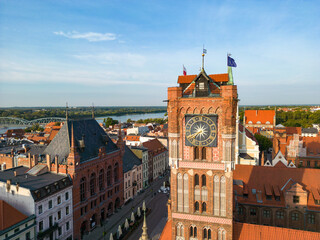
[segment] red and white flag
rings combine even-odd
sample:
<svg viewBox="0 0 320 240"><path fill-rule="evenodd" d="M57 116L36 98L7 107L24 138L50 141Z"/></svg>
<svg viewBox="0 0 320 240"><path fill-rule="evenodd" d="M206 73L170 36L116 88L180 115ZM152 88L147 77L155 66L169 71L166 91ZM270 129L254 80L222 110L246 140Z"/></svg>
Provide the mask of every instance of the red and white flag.
<svg viewBox="0 0 320 240"><path fill-rule="evenodd" d="M186 76L187 74L187 72L185 66L183 64L183 75Z"/></svg>

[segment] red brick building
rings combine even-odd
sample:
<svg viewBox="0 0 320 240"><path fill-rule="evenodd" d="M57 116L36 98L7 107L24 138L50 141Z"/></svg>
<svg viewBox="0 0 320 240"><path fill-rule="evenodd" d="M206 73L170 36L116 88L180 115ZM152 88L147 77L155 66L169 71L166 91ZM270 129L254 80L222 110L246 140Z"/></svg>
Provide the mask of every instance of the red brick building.
<svg viewBox="0 0 320 240"><path fill-rule="evenodd" d="M219 235L220 239L232 239L232 205L233 165L234 167L237 105L238 101L237 86L228 84L228 74L219 74L207 75L203 69L198 75L178 76L179 87L168 88L168 116L169 160L171 164L171 199L168 204L168 224L170 228L171 237L166 239L216 239Z"/></svg>
<svg viewBox="0 0 320 240"><path fill-rule="evenodd" d="M123 203L123 174L122 157L124 153L124 143L121 136L115 145L109 137L94 119L69 121L68 120L48 146L44 152L46 159L41 159L48 165L49 171L70 174L73 181L73 195L74 239L81 239L82 235L93 229L98 225L109 215L113 213L116 208L120 207Z"/></svg>

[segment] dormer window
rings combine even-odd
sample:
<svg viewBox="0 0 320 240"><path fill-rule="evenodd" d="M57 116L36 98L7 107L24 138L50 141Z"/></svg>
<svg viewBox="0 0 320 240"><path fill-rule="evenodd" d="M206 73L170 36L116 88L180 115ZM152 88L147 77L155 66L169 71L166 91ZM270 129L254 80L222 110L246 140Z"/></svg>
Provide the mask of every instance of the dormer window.
<svg viewBox="0 0 320 240"><path fill-rule="evenodd" d="M268 122L267 120L266 124L270 124L269 120Z"/></svg>
<svg viewBox="0 0 320 240"><path fill-rule="evenodd" d="M250 124L252 124L252 121L247 122Z"/></svg>
<svg viewBox="0 0 320 240"><path fill-rule="evenodd" d="M261 122L259 121L257 121L257 124L261 124Z"/></svg>
<svg viewBox="0 0 320 240"><path fill-rule="evenodd" d="M299 196L293 196L293 203L299 203Z"/></svg>

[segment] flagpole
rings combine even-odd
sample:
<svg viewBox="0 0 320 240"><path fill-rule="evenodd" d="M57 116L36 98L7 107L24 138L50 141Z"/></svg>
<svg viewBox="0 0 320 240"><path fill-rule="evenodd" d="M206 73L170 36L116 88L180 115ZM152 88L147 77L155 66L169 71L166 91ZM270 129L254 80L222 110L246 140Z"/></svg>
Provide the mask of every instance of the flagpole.
<svg viewBox="0 0 320 240"><path fill-rule="evenodd" d="M227 59L228 73L229 80L227 84L228 85L233 85L234 83L233 78L232 67L230 66L228 66L228 58L232 55L229 53L227 53Z"/></svg>

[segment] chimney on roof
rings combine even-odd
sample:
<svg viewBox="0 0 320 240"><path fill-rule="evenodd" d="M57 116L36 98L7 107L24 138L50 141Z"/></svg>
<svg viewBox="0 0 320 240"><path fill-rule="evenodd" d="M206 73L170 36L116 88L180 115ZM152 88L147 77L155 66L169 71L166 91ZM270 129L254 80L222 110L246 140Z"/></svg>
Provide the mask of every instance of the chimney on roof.
<svg viewBox="0 0 320 240"><path fill-rule="evenodd" d="M17 172L15 171L13 171L15 178L17 176Z"/></svg>
<svg viewBox="0 0 320 240"><path fill-rule="evenodd" d="M51 171L51 162L50 155L48 154L46 155L46 159L48 170L50 173Z"/></svg>
<svg viewBox="0 0 320 240"><path fill-rule="evenodd" d="M11 187L11 180L7 180L6 187L7 192L9 192Z"/></svg>
<svg viewBox="0 0 320 240"><path fill-rule="evenodd" d="M258 110L256 110L256 117L258 114Z"/></svg>
<svg viewBox="0 0 320 240"><path fill-rule="evenodd" d="M55 162L56 172L58 175L59 171L59 167L58 160L58 156L55 156Z"/></svg>
<svg viewBox="0 0 320 240"><path fill-rule="evenodd" d="M82 139L80 140L79 141L80 150L83 151L84 151L85 146L84 135L82 135Z"/></svg>

